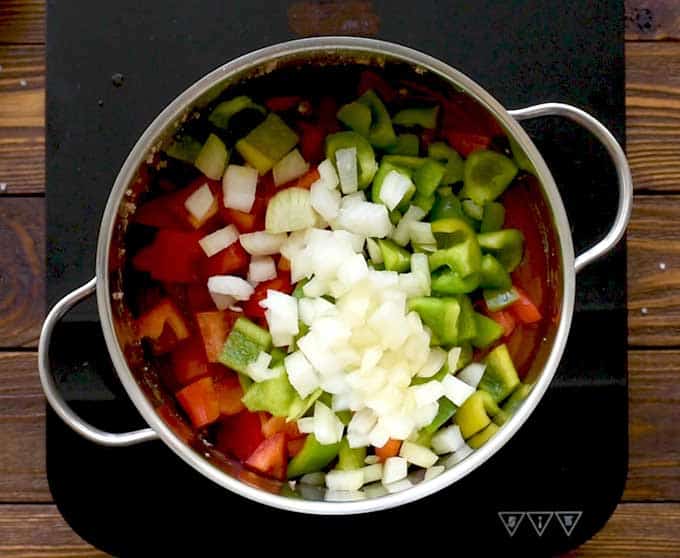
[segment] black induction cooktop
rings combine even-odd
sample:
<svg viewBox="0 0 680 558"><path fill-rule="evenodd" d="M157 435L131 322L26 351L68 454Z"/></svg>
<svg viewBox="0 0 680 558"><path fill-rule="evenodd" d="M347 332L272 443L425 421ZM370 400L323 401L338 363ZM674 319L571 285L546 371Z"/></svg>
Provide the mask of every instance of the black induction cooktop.
<svg viewBox="0 0 680 558"><path fill-rule="evenodd" d="M149 122L174 96L206 72L236 56L314 28L369 34L420 49L457 67L484 86L509 109L549 100L577 104L603 121L622 143L624 139L623 4L618 0L552 0L451 2L388 0L346 2L335 20L319 19L334 2L212 1L147 3L127 0L105 3L48 1L47 111L48 297L50 304L93 276L97 229L110 188L127 153ZM445 491L401 508L362 516L332 517L305 516L262 507L221 489L188 467L159 441L124 449L101 448L76 436L50 411L47 416L47 470L50 487L59 509L75 531L92 544L116 556L205 555L209 549L320 553L338 544L360 553L362 548L398 549L412 541L434 551L503 551L512 555L554 555L581 544L603 526L621 497L627 469L626 250L622 243L614 252L578 275L575 319L564 359L546 396L520 432L487 464ZM615 175L603 149L589 135L570 123L549 117L526 125L555 176L569 215L577 254L604 234L614 217L616 202ZM144 425L114 376L97 321L95 306L90 300L71 313L56 331L52 358L60 388L76 410L98 427L120 432Z"/></svg>

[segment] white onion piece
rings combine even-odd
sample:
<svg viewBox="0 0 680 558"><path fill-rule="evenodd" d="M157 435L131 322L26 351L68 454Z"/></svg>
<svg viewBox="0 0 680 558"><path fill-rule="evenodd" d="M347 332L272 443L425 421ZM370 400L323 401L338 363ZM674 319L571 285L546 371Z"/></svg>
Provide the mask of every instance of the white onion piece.
<svg viewBox="0 0 680 558"><path fill-rule="evenodd" d="M346 204L343 199L340 211L335 222L337 227L365 237L384 238L390 234L392 227L387 209L384 205L367 202L357 202L350 204Z"/></svg>
<svg viewBox="0 0 680 558"><path fill-rule="evenodd" d="M335 240L344 244L349 243L355 253L363 255L363 250L364 246L365 238L364 236L340 229L341 230L333 230L333 237Z"/></svg>
<svg viewBox="0 0 680 558"><path fill-rule="evenodd" d="M325 481L326 485L330 490L345 491L354 491L359 489L364 483L364 472L360 469L353 470L331 470L326 475Z"/></svg>
<svg viewBox="0 0 680 558"><path fill-rule="evenodd" d="M426 470L424 477L424 481L432 480L440 475L445 471L445 467L440 465L436 465L431 467Z"/></svg>
<svg viewBox="0 0 680 558"><path fill-rule="evenodd" d="M411 242L424 245L436 245L436 241L432 231L431 224L427 222L420 222L414 221L409 223L409 233Z"/></svg>
<svg viewBox="0 0 680 558"><path fill-rule="evenodd" d="M302 157L298 149L294 149L273 166L272 172L275 186L279 186L299 177L305 174L309 169L309 164Z"/></svg>
<svg viewBox="0 0 680 558"><path fill-rule="evenodd" d="M383 496L389 493L387 490L381 483L376 482L366 486L362 489L367 498L375 498Z"/></svg>
<svg viewBox="0 0 680 558"><path fill-rule="evenodd" d="M391 494L403 491L413 486L412 482L408 479L402 479L402 480L388 484L384 484L385 489Z"/></svg>
<svg viewBox="0 0 680 558"><path fill-rule="evenodd" d="M466 444L450 455L444 464L447 469L452 467L462 461L475 451Z"/></svg>
<svg viewBox="0 0 680 558"><path fill-rule="evenodd" d="M273 259L269 256L252 256L250 263L247 278L250 283L258 283L275 278L277 275L276 265Z"/></svg>
<svg viewBox="0 0 680 558"><path fill-rule="evenodd" d="M441 383L444 390L444 395L452 401L455 405L460 406L475 392L475 388L468 385L468 384L449 374L443 379Z"/></svg>
<svg viewBox="0 0 680 558"><path fill-rule="evenodd" d="M312 473L308 473L302 476L299 481L300 483L305 484L312 486L323 486L325 483L325 474L322 472L314 472Z"/></svg>
<svg viewBox="0 0 680 558"><path fill-rule="evenodd" d="M320 178L317 182L321 182L326 188L331 189L336 189L339 184L339 178L337 173L333 164L329 159L326 159L320 163L317 168Z"/></svg>
<svg viewBox="0 0 680 558"><path fill-rule="evenodd" d="M373 429L377 421L377 417L371 409L367 408L363 408L353 415L348 425L348 433L367 434Z"/></svg>
<svg viewBox="0 0 680 558"><path fill-rule="evenodd" d="M372 465L378 463L380 463L380 458L376 455L367 455L364 460L364 462L368 465Z"/></svg>
<svg viewBox="0 0 680 558"><path fill-rule="evenodd" d="M314 426L315 422L313 417L303 417L297 420L297 426L300 433L307 434L314 432Z"/></svg>
<svg viewBox="0 0 680 558"><path fill-rule="evenodd" d="M408 389L413 393L417 407L421 407L437 401L443 396L443 388L440 382L436 381L432 381L419 385L412 386Z"/></svg>
<svg viewBox="0 0 680 558"><path fill-rule="evenodd" d="M258 173L256 169L248 167L236 165L228 165L223 178L223 193L224 207L231 208L247 213L251 211L255 198L255 194L258 177Z"/></svg>
<svg viewBox="0 0 680 558"><path fill-rule="evenodd" d="M371 261L375 264L382 264L384 260L383 259L382 252L377 242L371 238L368 238L366 241L367 248Z"/></svg>
<svg viewBox="0 0 680 558"><path fill-rule="evenodd" d="M233 307L236 303L236 299L229 295L220 294L208 291L215 305L218 310L224 310Z"/></svg>
<svg viewBox="0 0 680 558"><path fill-rule="evenodd" d="M375 463L359 469L363 474L363 480L364 484L366 484L381 480L383 476L383 467L382 463Z"/></svg>
<svg viewBox="0 0 680 558"><path fill-rule="evenodd" d="M394 210L401 201L406 193L412 186L411 180L405 175L392 169L384 178L380 192L380 200L387 206L390 211Z"/></svg>
<svg viewBox="0 0 680 558"><path fill-rule="evenodd" d="M286 241L288 237L286 233L274 234L262 231L257 232L242 234L239 238L241 244L245 251L254 256L263 256L276 254L280 252L281 248Z"/></svg>
<svg viewBox="0 0 680 558"><path fill-rule="evenodd" d="M419 444L408 441L404 441L401 446L399 456L404 458L408 462L420 467L427 468L435 464L438 459L437 455L429 449Z"/></svg>
<svg viewBox="0 0 680 558"><path fill-rule="evenodd" d="M225 276L213 276L208 279L208 290L213 293L231 296L239 301L248 300L254 291L253 287L246 281L240 277L224 275Z"/></svg>
<svg viewBox="0 0 680 558"><path fill-rule="evenodd" d="M352 449L364 447L371 445L367 434L358 434L348 433L347 438L349 446Z"/></svg>
<svg viewBox="0 0 680 558"><path fill-rule="evenodd" d="M188 212L199 222L203 220L209 213L215 201L215 199L208 184L204 184L193 192L185 201L184 205Z"/></svg>
<svg viewBox="0 0 680 558"><path fill-rule="evenodd" d="M356 501L366 499L366 495L363 491L359 490L337 490L327 489L323 498L327 501L342 502L352 501Z"/></svg>
<svg viewBox="0 0 680 558"><path fill-rule="evenodd" d="M207 235L199 240L199 244L207 256L210 257L225 249L235 242L239 237L238 231L234 225L228 225L228 226Z"/></svg>
<svg viewBox="0 0 680 558"><path fill-rule="evenodd" d="M297 298L274 290L268 290L266 298L259 303L261 307L266 308L265 315L274 346L285 346L292 344L292 336L299 334L298 311Z"/></svg>
<svg viewBox="0 0 680 558"><path fill-rule="evenodd" d="M399 457L388 457L383 464L383 471L382 484L387 485L399 481L406 478L408 470L408 464L405 458Z"/></svg>
<svg viewBox="0 0 680 558"><path fill-rule="evenodd" d="M320 383L318 375L312 366L303 354L299 351L295 351L284 358L284 365L288 374L289 381L293 387L303 399L305 398L319 387Z"/></svg>
<svg viewBox="0 0 680 558"><path fill-rule="evenodd" d="M415 422L410 416L399 413L385 415L380 417L379 424L389 433L389 437L393 439L406 439L413 431L415 426Z"/></svg>
<svg viewBox="0 0 680 558"><path fill-rule="evenodd" d="M357 151L355 147L351 147L336 150L335 155L337 168L341 189L344 194L350 194L358 190L358 178L357 155Z"/></svg>
<svg viewBox="0 0 680 558"><path fill-rule="evenodd" d="M273 369L268 369L272 356L262 350L255 361L248 364L246 368L247 375L256 382L260 382L275 378L281 375L282 371L280 367Z"/></svg>
<svg viewBox="0 0 680 558"><path fill-rule="evenodd" d="M389 433L384 426L378 423L373 428L368 435L369 444L375 447L383 447L389 440Z"/></svg>
<svg viewBox="0 0 680 558"><path fill-rule="evenodd" d="M467 366L457 374L457 377L472 387L477 388L486 369L486 364L480 363L471 363Z"/></svg>
<svg viewBox="0 0 680 558"><path fill-rule="evenodd" d="M340 209L341 201L341 193L336 189L331 189L319 180L312 185L310 191L310 200L312 208L327 221L332 221L337 217Z"/></svg>
<svg viewBox="0 0 680 558"><path fill-rule="evenodd" d="M458 368L458 364L462 351L462 347L454 347L449 350L447 359L450 373L454 373Z"/></svg>
<svg viewBox="0 0 680 558"><path fill-rule="evenodd" d="M326 405L316 400L314 408L314 435L320 444L324 445L333 444L339 442L342 438L344 426L334 413Z"/></svg>
<svg viewBox="0 0 680 558"><path fill-rule="evenodd" d="M427 360L420 370L416 373L418 377L428 378L440 371L446 362L447 356L448 353L439 347L433 347L428 354Z"/></svg>
<svg viewBox="0 0 680 558"><path fill-rule="evenodd" d="M458 450L464 446L465 442L458 425L453 425L441 429L431 438L431 446L435 453L440 454L450 453Z"/></svg>
<svg viewBox="0 0 680 558"><path fill-rule="evenodd" d="M404 246L409 243L410 235L410 223L420 221L425 217L426 213L423 209L412 204L407 211L402 217L391 235L391 239L399 245Z"/></svg>

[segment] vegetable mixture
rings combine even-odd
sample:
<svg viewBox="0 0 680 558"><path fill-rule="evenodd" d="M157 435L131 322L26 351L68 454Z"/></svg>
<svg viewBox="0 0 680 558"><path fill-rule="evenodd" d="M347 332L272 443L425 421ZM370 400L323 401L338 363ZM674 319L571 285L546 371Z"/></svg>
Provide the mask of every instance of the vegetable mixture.
<svg viewBox="0 0 680 558"><path fill-rule="evenodd" d="M490 115L466 95L454 91L444 94L416 82L392 82L367 69L353 82L351 95L224 96L189 117L168 145L140 171L145 192L128 228L127 296L136 315L135 330L151 363L158 368L164 389L175 395L157 410L184 440L200 439L208 446L266 477L327 486L329 500L363 489L373 495L409 488L409 469L424 468L428 480L469 455L493 437L531 391L531 384L521 382L543 337L546 293L544 242L526 201L533 170Z"/></svg>

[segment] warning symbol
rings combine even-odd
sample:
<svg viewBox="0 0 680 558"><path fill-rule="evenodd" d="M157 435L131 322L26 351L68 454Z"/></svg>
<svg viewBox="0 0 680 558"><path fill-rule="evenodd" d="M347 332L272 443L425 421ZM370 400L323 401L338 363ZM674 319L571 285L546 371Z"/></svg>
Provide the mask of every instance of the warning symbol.
<svg viewBox="0 0 680 558"><path fill-rule="evenodd" d="M515 534L520 524L524 518L525 514L524 512L506 511L508 512L498 512L498 515L505 528L510 536L511 538Z"/></svg>
<svg viewBox="0 0 680 558"><path fill-rule="evenodd" d="M579 520L582 515L582 511L559 511L555 513L560 524L566 535L570 536Z"/></svg>
<svg viewBox="0 0 680 558"><path fill-rule="evenodd" d="M554 514L551 512L536 511L534 512L527 512L528 518L535 530L539 537L543 535Z"/></svg>

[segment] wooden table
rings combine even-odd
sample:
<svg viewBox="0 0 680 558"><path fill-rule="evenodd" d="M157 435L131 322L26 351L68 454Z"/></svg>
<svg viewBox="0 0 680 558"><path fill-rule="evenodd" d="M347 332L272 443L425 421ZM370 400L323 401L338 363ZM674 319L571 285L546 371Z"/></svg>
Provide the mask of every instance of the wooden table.
<svg viewBox="0 0 680 558"><path fill-rule="evenodd" d="M630 471L623 499L607 526L573 555L625 557L680 556L680 377L680 121L680 41L680 6L677 0L630 0L626 2L626 68L627 146L636 186L635 206L628 236L628 276L630 411ZM53 504L45 474L44 403L36 369L36 344L44 311L45 265L44 152L45 0L0 0L0 227L0 556L37 556L66 557L103 555L74 535Z"/></svg>

